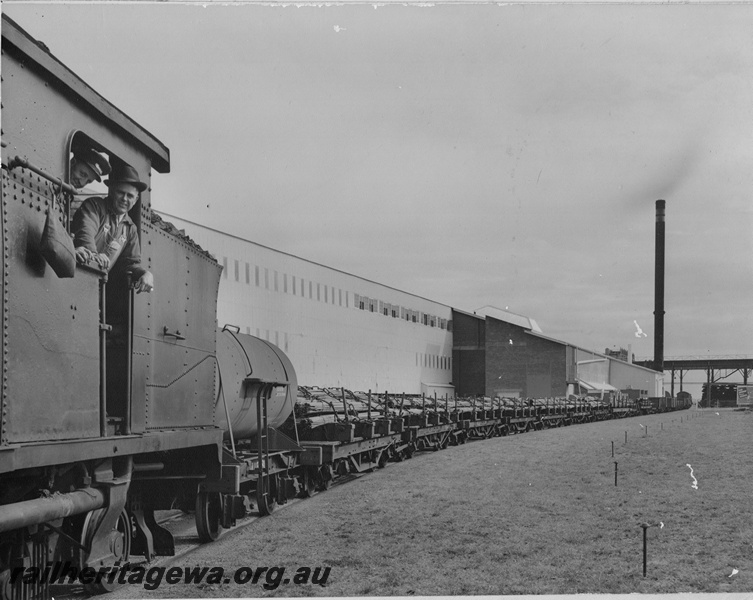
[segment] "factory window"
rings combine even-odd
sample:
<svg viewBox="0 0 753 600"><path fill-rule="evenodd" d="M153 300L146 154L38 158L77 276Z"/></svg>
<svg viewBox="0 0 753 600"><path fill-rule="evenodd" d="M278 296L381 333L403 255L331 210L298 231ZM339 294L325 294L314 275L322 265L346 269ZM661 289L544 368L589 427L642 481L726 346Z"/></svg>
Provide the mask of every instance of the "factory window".
<svg viewBox="0 0 753 600"><path fill-rule="evenodd" d="M265 339L268 341L270 341L270 330L265 330Z"/></svg>
<svg viewBox="0 0 753 600"><path fill-rule="evenodd" d="M346 291L345 300L346 304L344 305L347 307L349 307L349 292Z"/></svg>
<svg viewBox="0 0 753 600"><path fill-rule="evenodd" d="M274 272L274 291L277 292L279 291L278 282L278 272L276 269Z"/></svg>
<svg viewBox="0 0 753 600"><path fill-rule="evenodd" d="M447 331L452 331L452 320L448 320L447 323Z"/></svg>
<svg viewBox="0 0 753 600"><path fill-rule="evenodd" d="M279 332L277 331L275 331L275 345L279 347Z"/></svg>
<svg viewBox="0 0 753 600"><path fill-rule="evenodd" d="M339 294L339 306L342 306L342 290L340 289L338 290Z"/></svg>
<svg viewBox="0 0 753 600"><path fill-rule="evenodd" d="M374 300L370 299L369 302L369 308L370 312L375 312L377 306L377 302Z"/></svg>
<svg viewBox="0 0 753 600"><path fill-rule="evenodd" d="M317 283L317 300L320 301L321 299L321 287L319 283Z"/></svg>
<svg viewBox="0 0 753 600"><path fill-rule="evenodd" d="M309 298L312 299L313 299L313 282L310 281L309 284Z"/></svg>
<svg viewBox="0 0 753 600"><path fill-rule="evenodd" d="M411 317L412 322L416 323L417 321L417 316L416 314L412 314Z"/></svg>
<svg viewBox="0 0 753 600"><path fill-rule="evenodd" d="M398 308L394 306L391 309L391 315L393 318L397 318L398 316Z"/></svg>
<svg viewBox="0 0 753 600"><path fill-rule="evenodd" d="M235 281L239 281L239 262L240 261L236 260L234 262L234 269Z"/></svg>
<svg viewBox="0 0 753 600"><path fill-rule="evenodd" d="M431 327L435 327L436 325L436 317L432 316L430 320L430 325Z"/></svg>
<svg viewBox="0 0 753 600"><path fill-rule="evenodd" d="M422 320L422 321L424 325L428 325L428 315L424 314L423 313Z"/></svg>
<svg viewBox="0 0 753 600"><path fill-rule="evenodd" d="M295 295L296 293L296 278L295 276L291 276L292 282L292 294Z"/></svg>
<svg viewBox="0 0 753 600"><path fill-rule="evenodd" d="M265 273L265 288L268 289L269 289L269 269L267 268L264 269Z"/></svg>
<svg viewBox="0 0 753 600"><path fill-rule="evenodd" d="M260 284L260 271L259 266L255 266L255 284L258 288Z"/></svg>
<svg viewBox="0 0 753 600"><path fill-rule="evenodd" d="M288 293L288 281L287 274L284 274L283 277L283 289L284 293Z"/></svg>
<svg viewBox="0 0 753 600"><path fill-rule="evenodd" d="M327 303L328 303L328 292L329 286L325 285L324 288L324 302Z"/></svg>
<svg viewBox="0 0 753 600"><path fill-rule="evenodd" d="M223 255L223 276L226 280L228 278L227 271L227 261L228 261L227 257L224 257Z"/></svg>
<svg viewBox="0 0 753 600"><path fill-rule="evenodd" d="M301 296L304 297L305 297L305 281L302 277L300 280L300 288Z"/></svg>
<svg viewBox="0 0 753 600"><path fill-rule="evenodd" d="M246 284L250 284L250 267L249 263L245 263L245 276Z"/></svg>

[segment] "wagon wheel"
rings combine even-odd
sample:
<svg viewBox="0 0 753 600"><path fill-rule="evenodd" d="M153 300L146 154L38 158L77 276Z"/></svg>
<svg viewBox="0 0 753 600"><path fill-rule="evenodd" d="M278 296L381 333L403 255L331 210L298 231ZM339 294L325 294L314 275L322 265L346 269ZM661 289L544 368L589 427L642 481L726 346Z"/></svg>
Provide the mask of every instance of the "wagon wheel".
<svg viewBox="0 0 753 600"><path fill-rule="evenodd" d="M132 538L132 529L130 517L125 507L121 512L112 530L107 534L111 555L96 562L100 564L87 564L89 560L89 549L100 524L106 513L106 509L98 509L87 513L82 525L80 540L82 546L81 555L81 564L99 570L103 567L115 567L115 563L122 564L127 563L129 558ZM86 591L91 594L99 594L113 591L119 587L116 581L112 583L107 582L108 577L103 577L95 583L85 584Z"/></svg>
<svg viewBox="0 0 753 600"><path fill-rule="evenodd" d="M317 477L318 489L322 491L326 491L331 487L333 479L333 474L332 470L331 465L327 464L320 467L319 472Z"/></svg>
<svg viewBox="0 0 753 600"><path fill-rule="evenodd" d="M318 492L317 485L316 477L316 473L310 469L306 468L303 472L302 480L302 489L301 496L305 498L309 498L313 496Z"/></svg>
<svg viewBox="0 0 753 600"><path fill-rule="evenodd" d="M257 508L260 516L268 516L273 512L277 505L276 498L276 479L273 475L269 477L262 477L257 481L256 494Z"/></svg>
<svg viewBox="0 0 753 600"><path fill-rule="evenodd" d="M408 444L404 451L406 459L410 459L412 458L414 454L416 449L415 445L411 443L412 444Z"/></svg>
<svg viewBox="0 0 753 600"><path fill-rule="evenodd" d="M207 543L216 540L220 535L222 528L221 524L222 514L222 498L220 492L199 492L196 497L195 514L195 519L196 527L199 537L200 543Z"/></svg>

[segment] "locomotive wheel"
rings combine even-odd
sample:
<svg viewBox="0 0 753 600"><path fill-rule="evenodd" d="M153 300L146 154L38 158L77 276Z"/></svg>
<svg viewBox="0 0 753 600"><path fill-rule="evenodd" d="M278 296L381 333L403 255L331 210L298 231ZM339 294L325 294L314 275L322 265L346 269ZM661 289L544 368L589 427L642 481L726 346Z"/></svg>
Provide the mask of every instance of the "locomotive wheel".
<svg viewBox="0 0 753 600"><path fill-rule="evenodd" d="M216 540L220 535L222 528L221 524L222 514L222 501L221 494L217 492L199 492L196 498L195 521L200 543L207 543Z"/></svg>
<svg viewBox="0 0 753 600"><path fill-rule="evenodd" d="M119 516L112 530L108 534L108 538L111 555L97 564L87 564L89 558L88 551L81 550L81 563L98 570L102 567L114 567L116 562L120 564L126 564L129 560L132 537L132 530L130 516L125 508ZM102 519L106 513L106 509L97 509L86 514L82 527L80 538L81 545L85 548L90 548L94 536ZM84 585L85 590L91 594L99 594L113 591L121 586L116 582L108 583L107 577L103 577L101 581Z"/></svg>
<svg viewBox="0 0 753 600"><path fill-rule="evenodd" d="M257 506L260 516L268 516L273 512L277 505L276 498L276 491L275 478L273 477L268 478L264 477L257 482L256 495Z"/></svg>

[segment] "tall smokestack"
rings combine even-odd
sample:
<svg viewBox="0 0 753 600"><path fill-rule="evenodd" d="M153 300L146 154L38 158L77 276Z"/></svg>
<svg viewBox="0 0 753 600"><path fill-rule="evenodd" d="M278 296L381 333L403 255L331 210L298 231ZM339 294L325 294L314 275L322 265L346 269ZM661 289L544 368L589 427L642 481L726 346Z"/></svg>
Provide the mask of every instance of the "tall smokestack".
<svg viewBox="0 0 753 600"><path fill-rule="evenodd" d="M656 203L655 261L655 294L654 327L654 370L663 372L664 354L664 296L665 230L665 200L659 199Z"/></svg>

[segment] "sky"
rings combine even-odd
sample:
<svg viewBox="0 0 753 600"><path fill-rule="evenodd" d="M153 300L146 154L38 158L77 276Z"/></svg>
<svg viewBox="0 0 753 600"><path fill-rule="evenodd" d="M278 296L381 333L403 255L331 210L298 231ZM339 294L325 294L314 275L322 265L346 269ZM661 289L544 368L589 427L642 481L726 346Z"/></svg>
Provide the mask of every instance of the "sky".
<svg viewBox="0 0 753 600"><path fill-rule="evenodd" d="M171 173L153 175L152 203L156 209L469 312L490 304L535 319L545 334L592 350L630 346L639 359L653 356L655 200L667 200L666 241L665 356L753 355L753 320L750 316L753 276L753 4L355 4L334 6L197 3L25 3L5 0L2 9L96 90L170 147Z"/></svg>

